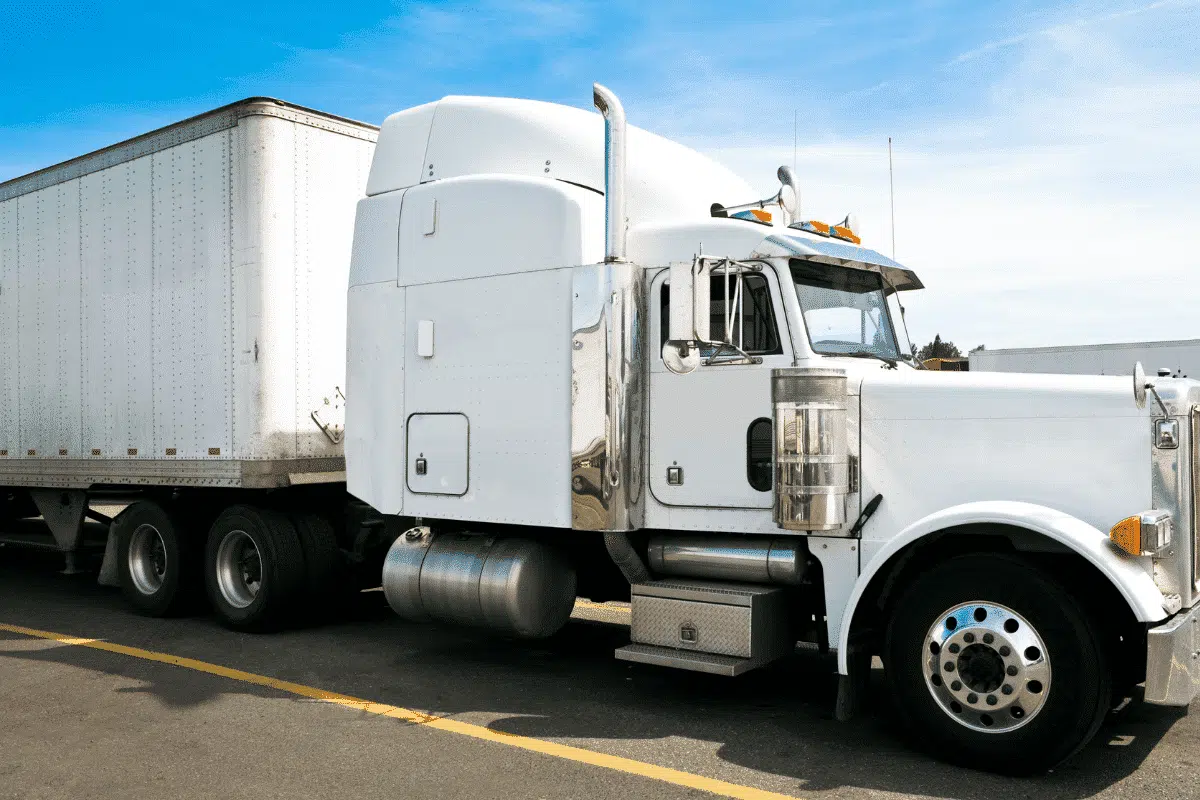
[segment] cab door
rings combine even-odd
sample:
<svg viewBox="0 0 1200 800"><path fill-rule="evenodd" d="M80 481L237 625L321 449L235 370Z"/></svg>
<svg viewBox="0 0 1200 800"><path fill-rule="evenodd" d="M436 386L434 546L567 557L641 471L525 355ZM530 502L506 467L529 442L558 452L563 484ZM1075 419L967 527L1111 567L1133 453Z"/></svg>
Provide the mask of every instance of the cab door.
<svg viewBox="0 0 1200 800"><path fill-rule="evenodd" d="M733 508L770 508L772 504L772 440L770 375L772 368L794 365L794 356L786 325L777 278L770 269L743 275L742 301L734 307L733 342L741 335L742 349L760 363L703 363L687 375L669 372L661 357L669 320L669 270L658 275L651 286L651 352L650 363L649 464L650 490L663 505ZM711 277L711 339L724 339L726 318L726 292L724 276Z"/></svg>

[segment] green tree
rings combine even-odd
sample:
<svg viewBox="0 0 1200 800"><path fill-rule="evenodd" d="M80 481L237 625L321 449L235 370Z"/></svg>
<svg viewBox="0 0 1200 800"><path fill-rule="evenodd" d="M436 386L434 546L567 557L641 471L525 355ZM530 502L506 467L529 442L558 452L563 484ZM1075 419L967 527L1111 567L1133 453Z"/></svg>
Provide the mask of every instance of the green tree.
<svg viewBox="0 0 1200 800"><path fill-rule="evenodd" d="M934 358L959 358L963 356L953 342L941 340L940 334L936 334L934 340L921 348L918 354L918 359L922 361Z"/></svg>

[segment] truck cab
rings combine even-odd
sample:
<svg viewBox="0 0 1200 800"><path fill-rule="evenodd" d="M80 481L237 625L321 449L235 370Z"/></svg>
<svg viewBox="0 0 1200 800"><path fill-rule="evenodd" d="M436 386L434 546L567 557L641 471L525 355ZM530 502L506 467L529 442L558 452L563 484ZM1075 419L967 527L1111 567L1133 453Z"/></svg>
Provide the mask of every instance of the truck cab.
<svg viewBox="0 0 1200 800"><path fill-rule="evenodd" d="M781 167L779 193L761 200L743 180L692 150L627 125L616 95L597 85L593 99L601 114L532 101L450 97L386 119L356 222L348 301L347 481L350 493L408 527L389 550L382 581L391 606L408 619L465 622L520 636L549 636L567 622L575 595L631 601L631 643L615 652L623 660L734 676L776 660L805 640L838 656L840 717L854 711L872 656L882 656L896 705L923 745L951 761L999 771L1035 771L1067 758L1093 735L1113 699L1145 680L1148 701L1186 706L1200 684L1194 470L1200 384L1192 381L936 372L918 369L905 329L901 293L924 288L914 271L861 244L851 216L835 226L795 215L796 177Z"/></svg>

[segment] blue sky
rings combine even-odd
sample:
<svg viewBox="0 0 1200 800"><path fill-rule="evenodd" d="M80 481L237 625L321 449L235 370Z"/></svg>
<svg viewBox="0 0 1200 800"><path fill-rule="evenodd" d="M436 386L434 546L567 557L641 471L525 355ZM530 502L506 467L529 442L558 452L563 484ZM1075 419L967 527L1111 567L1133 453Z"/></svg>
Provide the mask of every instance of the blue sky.
<svg viewBox="0 0 1200 800"><path fill-rule="evenodd" d="M604 81L622 96L632 122L702 149L769 191L775 164L792 161L793 113L799 113L801 183L808 217L839 218L852 209L863 219L868 244L889 251L886 138L896 138L897 255L919 270L930 289L911 300L914 339L926 341L937 331L963 345L1015 346L1200 336L1195 317L1200 217L1200 83L1200 1L992 2L941 0L845 3L674 3L430 2L122 4L44 6L0 0L0 181L242 97L264 94L375 123L392 111L453 93L524 96L588 107L592 80Z"/></svg>

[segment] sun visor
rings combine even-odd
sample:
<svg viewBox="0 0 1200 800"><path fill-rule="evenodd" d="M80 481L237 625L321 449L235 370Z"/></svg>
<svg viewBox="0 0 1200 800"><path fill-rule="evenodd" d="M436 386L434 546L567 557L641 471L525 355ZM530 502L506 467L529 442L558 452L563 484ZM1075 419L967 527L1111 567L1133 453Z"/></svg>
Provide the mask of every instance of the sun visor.
<svg viewBox="0 0 1200 800"><path fill-rule="evenodd" d="M813 237L775 234L765 238L755 250L753 257L763 258L784 257L802 258L816 262L867 270L882 274L886 281L897 291L924 289L923 284L914 272L892 259L873 250L845 243L835 242Z"/></svg>

